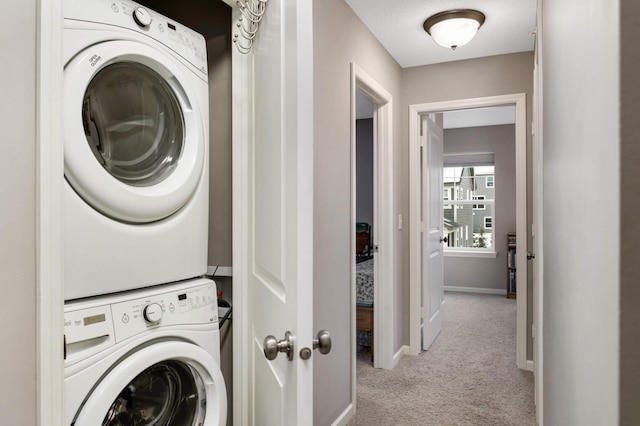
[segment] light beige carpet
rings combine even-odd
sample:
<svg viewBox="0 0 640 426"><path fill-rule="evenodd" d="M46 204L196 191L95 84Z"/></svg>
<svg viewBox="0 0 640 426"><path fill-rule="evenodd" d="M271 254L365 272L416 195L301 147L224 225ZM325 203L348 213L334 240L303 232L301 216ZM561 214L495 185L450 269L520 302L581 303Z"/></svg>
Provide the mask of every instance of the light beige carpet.
<svg viewBox="0 0 640 426"><path fill-rule="evenodd" d="M516 301L500 296L459 293L445 293L443 330L429 350L416 357L405 356L393 370L373 369L368 351L358 353L357 365L357 396L356 417L349 422L349 426L364 425L502 426L535 426L534 386L532 373L519 370L516 366Z"/></svg>

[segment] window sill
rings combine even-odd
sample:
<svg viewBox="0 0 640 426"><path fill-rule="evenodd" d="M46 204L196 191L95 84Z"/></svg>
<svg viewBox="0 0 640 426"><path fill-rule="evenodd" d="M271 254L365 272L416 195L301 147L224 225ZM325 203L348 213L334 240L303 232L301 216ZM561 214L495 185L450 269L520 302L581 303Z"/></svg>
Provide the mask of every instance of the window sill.
<svg viewBox="0 0 640 426"><path fill-rule="evenodd" d="M480 258L496 258L498 253L494 251L466 250L446 249L445 248L444 253L444 257L459 257Z"/></svg>

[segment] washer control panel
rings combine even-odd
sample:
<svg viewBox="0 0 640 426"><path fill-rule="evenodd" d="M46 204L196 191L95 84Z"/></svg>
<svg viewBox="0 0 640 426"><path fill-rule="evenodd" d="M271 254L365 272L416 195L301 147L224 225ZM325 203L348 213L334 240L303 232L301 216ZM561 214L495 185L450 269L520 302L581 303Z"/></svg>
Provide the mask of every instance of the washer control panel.
<svg viewBox="0 0 640 426"><path fill-rule="evenodd" d="M217 322L217 304L215 284L211 284L160 294L153 294L148 296L111 304L111 309L115 331L116 343L124 340L134 335L155 327L174 325L208 324Z"/></svg>
<svg viewBox="0 0 640 426"><path fill-rule="evenodd" d="M104 296L71 302L65 305L64 314L64 326L67 354L67 364L80 360L136 335L165 327L176 326L203 325L217 328L218 316L216 285L212 280L200 279L194 282L154 288L133 292L127 292L111 296Z"/></svg>

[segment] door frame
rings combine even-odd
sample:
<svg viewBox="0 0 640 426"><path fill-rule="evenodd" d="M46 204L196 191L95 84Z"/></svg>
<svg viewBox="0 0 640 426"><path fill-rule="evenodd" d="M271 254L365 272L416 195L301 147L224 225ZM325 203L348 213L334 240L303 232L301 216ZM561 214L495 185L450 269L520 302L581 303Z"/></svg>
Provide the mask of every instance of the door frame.
<svg viewBox="0 0 640 426"><path fill-rule="evenodd" d="M356 210L356 93L361 93L371 100L374 105L374 219L374 239L380 250L375 254L374 275L374 325L375 335L373 352L375 368L391 369L399 362L400 356L394 356L393 343L395 316L393 287L394 265L393 200L393 149L392 142L393 130L392 126L393 100L389 92L358 65L352 62L351 67L351 193L351 222L350 226L351 256L351 313L352 401L356 402L356 308L356 274L355 261L356 241L355 234Z"/></svg>
<svg viewBox="0 0 640 426"><path fill-rule="evenodd" d="M62 126L63 58L62 36L63 32L63 13L62 0L36 0L37 29L36 42L36 141L36 191L35 195L36 205L36 325L37 329L36 346L36 419L39 426L62 426L64 409L64 352L63 343L64 327L63 313L64 305L63 282L62 225L62 191L64 171Z"/></svg>
<svg viewBox="0 0 640 426"><path fill-rule="evenodd" d="M420 229L420 189L418 182L420 165L419 160L420 115L464 109L511 105L515 105L516 109L515 137L516 149L516 231L518 235L527 235L527 142L526 109L526 93L504 95L409 105L409 173L410 237L410 293L409 297L410 303L409 323L410 327L410 342L408 353L417 356L420 352L420 259L419 236L416 230ZM532 370L533 366L527 359L527 294L528 290L526 249L517 252L517 282L521 284L517 299L517 313L516 364L519 369ZM522 247L526 247L526 239Z"/></svg>
<svg viewBox="0 0 640 426"><path fill-rule="evenodd" d="M248 248L245 239L246 208L242 196L232 196L232 209L234 220L232 220L232 270L234 309L233 315L234 325L232 329L232 354L239 354L239 359L233 362L232 372L233 382L233 396L232 403L233 421L235 425L249 425L249 395L248 391L251 381L243 367L246 363L252 348L246 343L248 332L248 314L245 308L248 300L247 287L247 277L244 264L248 256ZM250 60L253 55L253 50L246 54L241 54L232 45L232 189L232 194L245 194L247 190L248 163L246 146L253 137L252 127L247 125L253 117L249 102L253 89L253 68ZM237 6L225 1L232 9L232 24L242 15Z"/></svg>
<svg viewBox="0 0 640 426"><path fill-rule="evenodd" d="M534 328L533 337L534 350L533 354L534 360L534 381L536 417L539 426L544 426L544 377L543 373L544 365L543 339L544 305L544 278L543 229L544 225L543 220L544 203L542 179L543 173L543 94L542 90L543 84L543 74L542 70L543 64L542 43L543 29L541 24L543 3L538 1L536 14L537 18L534 52L533 93L532 105L533 111L533 145L532 149L533 171L533 207L532 230L535 237L532 250L535 255L533 266L533 316Z"/></svg>

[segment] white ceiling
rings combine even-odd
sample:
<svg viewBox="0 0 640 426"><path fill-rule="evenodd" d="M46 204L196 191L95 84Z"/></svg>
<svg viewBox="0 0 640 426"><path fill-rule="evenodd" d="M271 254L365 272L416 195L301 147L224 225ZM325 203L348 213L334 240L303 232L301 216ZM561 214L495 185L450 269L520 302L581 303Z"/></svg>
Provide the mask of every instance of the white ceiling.
<svg viewBox="0 0 640 426"><path fill-rule="evenodd" d="M403 68L445 62L533 50L535 38L530 34L535 28L536 0L355 0L345 0L379 41ZM462 8L476 9L485 14L486 20L474 39L468 44L453 51L437 45L428 33L423 30L423 23L428 17L442 11Z"/></svg>

